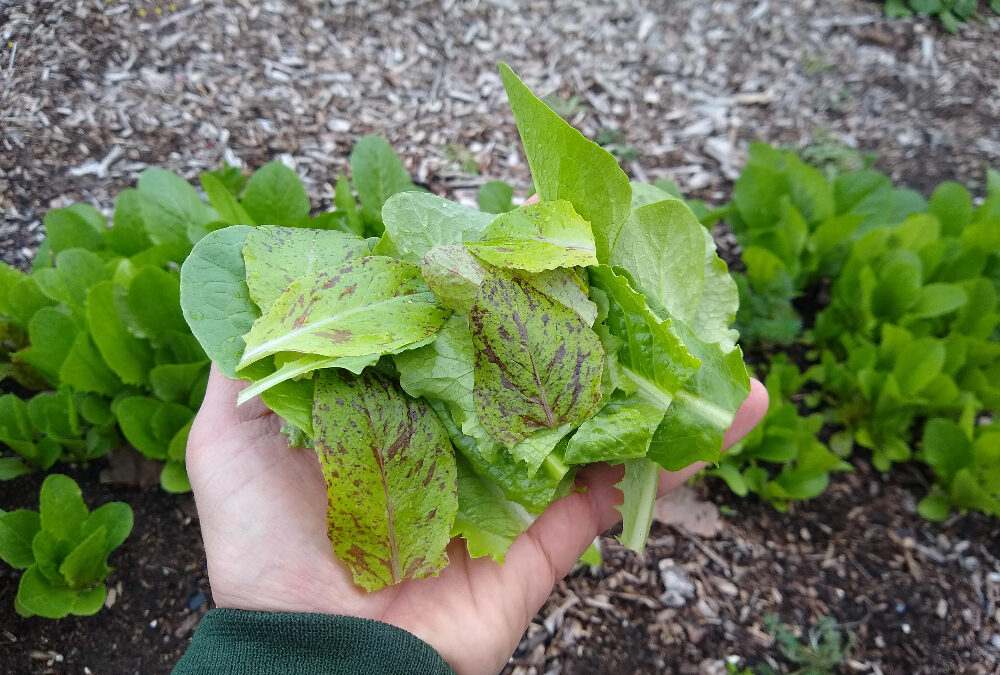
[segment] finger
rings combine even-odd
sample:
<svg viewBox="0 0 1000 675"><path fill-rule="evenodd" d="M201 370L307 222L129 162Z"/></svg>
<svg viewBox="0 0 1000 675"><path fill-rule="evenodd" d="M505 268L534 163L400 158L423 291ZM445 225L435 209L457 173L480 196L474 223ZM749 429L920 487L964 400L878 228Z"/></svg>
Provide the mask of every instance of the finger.
<svg viewBox="0 0 1000 675"><path fill-rule="evenodd" d="M616 507L622 503L622 493L614 486L623 476L623 468L603 465L586 468L580 474L578 482L586 491L573 493L549 506L528 531L533 544L541 548L560 578L568 571L597 535L621 521L621 514ZM750 393L735 415L733 423L723 438L726 450L740 440L756 426L766 413L768 402L766 390L760 382L752 379ZM705 463L698 463L677 472L662 472L659 486L661 495L684 482L704 467Z"/></svg>
<svg viewBox="0 0 1000 675"><path fill-rule="evenodd" d="M259 397L255 397L241 405L237 406L237 395L249 384L245 381L231 379L225 376L213 362L211 370L205 397L199 414L210 418L213 424L227 427L260 418L270 412Z"/></svg>

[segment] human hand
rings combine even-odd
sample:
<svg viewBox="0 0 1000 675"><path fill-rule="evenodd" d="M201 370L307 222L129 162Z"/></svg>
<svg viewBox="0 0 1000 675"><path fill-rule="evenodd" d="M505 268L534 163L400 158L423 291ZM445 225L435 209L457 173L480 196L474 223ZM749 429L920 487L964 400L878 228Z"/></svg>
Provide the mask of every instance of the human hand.
<svg viewBox="0 0 1000 675"><path fill-rule="evenodd" d="M623 469L596 464L578 473L577 483L587 488L554 502L512 546L503 565L485 558L471 559L461 538L448 546L449 564L438 577L410 580L369 594L354 584L347 568L337 559L327 536L326 486L316 454L311 450L289 449L278 417L257 398L237 409L236 396L246 384L228 379L213 366L204 402L193 425L187 449L187 467L198 508L214 600L219 607L261 611L312 612L370 618L403 628L431 645L459 673L498 672L557 581L566 575L597 535L622 520L615 507L622 495L614 487ZM767 410L767 392L756 379L724 440L727 448L746 435ZM663 472L659 487L661 495L684 482L704 465L695 465L676 473Z"/></svg>

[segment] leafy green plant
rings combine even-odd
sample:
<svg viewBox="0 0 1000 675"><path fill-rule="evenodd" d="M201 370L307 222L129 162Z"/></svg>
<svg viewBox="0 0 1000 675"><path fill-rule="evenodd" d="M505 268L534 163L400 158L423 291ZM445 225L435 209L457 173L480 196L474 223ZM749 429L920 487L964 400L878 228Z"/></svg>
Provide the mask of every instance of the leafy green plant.
<svg viewBox="0 0 1000 675"><path fill-rule="evenodd" d="M763 144L752 144L747 166L736 182L732 202L712 215L725 218L743 249L741 257L746 272L736 277L740 292L740 308L736 325L748 346L760 342L783 345L794 341L802 327L792 301L823 278L836 276L853 240L875 228L900 222L910 213L923 211L927 203L913 191L895 189L885 176L871 171L861 171L844 174L831 183L820 172L791 153L783 152Z"/></svg>
<svg viewBox="0 0 1000 675"><path fill-rule="evenodd" d="M835 471L850 471L854 468L818 439L826 418L823 413L802 414L797 405L804 405L801 390L809 378L780 354L769 365L764 381L770 398L769 409L763 421L745 438L730 449L712 473L723 479L735 494L744 496L752 492L784 512L789 501L811 499L824 491L829 483L829 473Z"/></svg>
<svg viewBox="0 0 1000 675"><path fill-rule="evenodd" d="M64 475L54 474L47 477L41 487L38 512L24 509L7 512L0 510L0 558L16 569L23 570L15 602L16 611L25 616L39 616L56 619L72 614L85 616L95 614L106 601L106 588L103 581L111 570L107 564L108 556L129 536L133 523L132 511L127 505L119 502L108 503L89 513L76 482Z"/></svg>
<svg viewBox="0 0 1000 675"><path fill-rule="evenodd" d="M914 14L935 17L947 31L954 34L958 32L961 22L976 17L979 0L885 0L885 15L890 18L899 18L913 16ZM1000 0L989 0L989 6L995 14L1000 14Z"/></svg>
<svg viewBox="0 0 1000 675"><path fill-rule="evenodd" d="M853 635L848 633L846 638L838 628L835 620L829 616L820 617L816 624L809 629L804 641L800 640L789 627L773 615L765 615L764 620L765 628L774 635L776 646L781 657L795 668L788 671L791 675L831 675L839 671L838 667L843 665L853 641ZM769 667L758 669L758 673L771 673L774 671Z"/></svg>
<svg viewBox="0 0 1000 675"><path fill-rule="evenodd" d="M381 205L381 238L366 238L349 232L239 224L212 232L200 241L181 269L181 305L195 336L224 373L252 381L238 401L257 395L285 420L290 442L315 447L327 479L331 543L360 586L372 590L410 578L437 574L446 562L443 549L453 535L465 537L471 555L502 559L513 540L547 505L570 489L576 467L602 461L625 464L622 543L641 550L649 530L660 467L678 469L697 460L718 461L724 433L749 391L749 379L730 325L738 296L710 236L683 202L653 186L631 185L613 156L569 126L503 65L501 71L540 200L512 209L510 192L494 186L482 196L500 214L478 211L430 194L402 191ZM586 173L567 175L571 166L589 167Z"/></svg>
<svg viewBox="0 0 1000 675"><path fill-rule="evenodd" d="M186 259L194 243L209 233L231 224L268 224L350 232L364 237L382 234L381 206L395 192L416 189L389 145L377 136L360 139L350 159L357 200L345 176L338 178L334 210L311 219L309 198L295 172L279 163L268 164L249 177L232 167L201 175L201 182L208 204L183 178L156 168L142 173L137 189L124 191L117 200L111 227L100 213L83 203L50 211L45 218L47 238L41 245L30 275L0 264L0 375L38 393L26 401L11 393L0 397L0 439L16 456L0 457L0 481L35 470L48 470L58 459L86 462L100 457L125 440L149 458L165 462L160 483L169 491L189 490L183 461L188 429L204 393L209 361L181 314L178 266Z"/></svg>

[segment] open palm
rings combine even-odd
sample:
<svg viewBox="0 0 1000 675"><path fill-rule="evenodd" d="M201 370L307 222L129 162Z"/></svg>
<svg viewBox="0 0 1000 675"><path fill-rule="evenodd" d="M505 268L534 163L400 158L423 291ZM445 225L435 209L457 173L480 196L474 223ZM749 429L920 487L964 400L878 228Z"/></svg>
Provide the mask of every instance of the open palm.
<svg viewBox="0 0 1000 675"><path fill-rule="evenodd" d="M487 558L471 559L462 540L453 540L448 548L450 563L439 577L407 581L370 594L354 585L348 569L337 560L327 537L325 484L315 452L288 448L277 417L257 399L237 409L236 396L245 383L229 380L213 367L205 400L192 428L187 455L187 466L199 512L214 600L219 607L266 611L314 612L371 618L403 628L429 643L459 673L495 672L501 668L556 582L566 574L596 535L620 521L620 494L613 486L620 478L620 469L604 466L588 467L577 480L587 490L573 493L552 504L512 546L502 566ZM766 412L767 395L756 380L725 439L727 447L744 436ZM661 493L677 486L702 467L694 466L683 471L661 475Z"/></svg>

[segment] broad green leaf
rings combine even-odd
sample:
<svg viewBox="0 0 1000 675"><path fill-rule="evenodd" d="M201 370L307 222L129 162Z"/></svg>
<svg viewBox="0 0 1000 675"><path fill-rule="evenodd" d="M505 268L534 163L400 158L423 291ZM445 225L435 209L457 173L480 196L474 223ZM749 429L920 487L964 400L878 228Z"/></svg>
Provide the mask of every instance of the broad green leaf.
<svg viewBox="0 0 1000 675"><path fill-rule="evenodd" d="M938 522L944 520L948 516L950 509L950 505L947 498L943 495L933 493L926 496L919 501L917 507L918 513L927 520Z"/></svg>
<svg viewBox="0 0 1000 675"><path fill-rule="evenodd" d="M137 189L127 189L120 193L117 199L113 219L113 226L104 233L105 242L108 247L123 256L132 256L152 246L152 241L147 233L143 212L143 196Z"/></svg>
<svg viewBox="0 0 1000 675"><path fill-rule="evenodd" d="M241 205L255 222L262 225L272 225L286 227L295 227L303 225L308 217L310 209L309 197L295 171L276 161L267 164L255 171L248 181Z"/></svg>
<svg viewBox="0 0 1000 675"><path fill-rule="evenodd" d="M687 206L679 200L670 199L646 205L634 211L626 221L611 253L610 264L623 267L635 281L641 291L676 319L692 324L697 334L708 342L726 341L728 345L735 342L734 337L728 327L734 318L738 305L738 295L735 283L729 277L725 264L716 255L714 241Z"/></svg>
<svg viewBox="0 0 1000 675"><path fill-rule="evenodd" d="M343 212L349 231L359 235L364 235L364 226L349 184L343 173L338 173L338 176L335 188L334 205L339 211Z"/></svg>
<svg viewBox="0 0 1000 675"><path fill-rule="evenodd" d="M27 278L24 273L0 261L0 315L4 315L12 317L16 317L15 313L12 308L11 299L13 289L16 284Z"/></svg>
<svg viewBox="0 0 1000 675"><path fill-rule="evenodd" d="M32 473L33 469L19 459L7 457L0 457L0 482L10 480L29 473Z"/></svg>
<svg viewBox="0 0 1000 675"><path fill-rule="evenodd" d="M246 281L246 272L242 251L246 239L252 227L237 225L210 233L195 246L181 268L180 301L184 319L208 356L230 378L236 378L236 369L245 348L243 337L250 329L260 312L250 297Z"/></svg>
<svg viewBox="0 0 1000 675"><path fill-rule="evenodd" d="M43 307L54 305L57 302L49 298L42 290L36 278L32 276L24 276L11 285L7 298L7 308L14 319L22 326L27 326L36 312Z"/></svg>
<svg viewBox="0 0 1000 675"><path fill-rule="evenodd" d="M77 334L71 347L59 370L59 381L75 389L85 392L92 392L112 396L119 392L124 385L104 361L87 332L82 331Z"/></svg>
<svg viewBox="0 0 1000 675"><path fill-rule="evenodd" d="M110 570L106 564L106 546L107 532L104 527L98 527L85 536L64 559L59 567L59 571L69 587L75 590L82 590L92 586L98 581L104 578Z"/></svg>
<svg viewBox="0 0 1000 675"><path fill-rule="evenodd" d="M32 550L32 541L41 527L39 512L23 509L19 509L8 512L0 512L0 559L16 569L26 569L34 563L34 554Z"/></svg>
<svg viewBox="0 0 1000 675"><path fill-rule="evenodd" d="M617 357L624 372L630 380L634 381L642 398L664 411L670 406L675 395L699 367L699 360L691 355L675 331L671 322L662 320L649 309L642 295L631 288L625 277L618 276L606 265L590 270L591 285L605 293L610 299L610 312L606 320L607 327L621 342Z"/></svg>
<svg viewBox="0 0 1000 675"><path fill-rule="evenodd" d="M990 515L1000 516L1000 500L995 495L991 495L984 487L973 470L968 468L962 468L956 474L949 489L949 496L953 504L961 508L967 508L979 510Z"/></svg>
<svg viewBox="0 0 1000 675"><path fill-rule="evenodd" d="M43 482L39 495L41 528L56 537L73 541L78 537L88 516L88 511L83 501L81 491L75 481L65 475L51 474Z"/></svg>
<svg viewBox="0 0 1000 675"><path fill-rule="evenodd" d="M306 354L292 360L277 368L275 372L257 380L251 385L240 391L236 404L241 405L252 398L285 381L302 376L316 370L328 368L341 368L359 375L365 368L378 362L380 355L374 354L340 357L329 357L312 354Z"/></svg>
<svg viewBox="0 0 1000 675"><path fill-rule="evenodd" d="M188 332L180 302L180 283L177 275L149 265L140 269L128 285L127 300L128 311L143 335L156 343L160 343L172 332Z"/></svg>
<svg viewBox="0 0 1000 675"><path fill-rule="evenodd" d="M314 436L313 430L312 411L314 396L314 378L304 378L297 380L285 380L271 387L260 394L262 401L272 410L282 418L302 431L311 440Z"/></svg>
<svg viewBox="0 0 1000 675"><path fill-rule="evenodd" d="M193 416L192 410L183 405L159 401L145 396L133 396L121 400L116 408L116 412L122 432L130 444L150 459L166 459L170 442L173 437Z"/></svg>
<svg viewBox="0 0 1000 675"><path fill-rule="evenodd" d="M52 209L45 215L44 224L51 251L56 254L69 249L78 248L97 251L103 247L103 231L106 226L96 227L84 217L70 209Z"/></svg>
<svg viewBox="0 0 1000 675"><path fill-rule="evenodd" d="M561 304L574 310L584 321L587 325L592 327L597 319L598 311L597 307L589 297L589 288L587 283L584 279L585 274L584 270L570 269L558 269L545 271L535 274L530 274L514 271L513 273L522 283L526 283Z"/></svg>
<svg viewBox="0 0 1000 675"><path fill-rule="evenodd" d="M943 368L945 356L945 350L941 341L928 337L915 339L905 346L896 358L892 373L902 393L906 396L915 396L931 383Z"/></svg>
<svg viewBox="0 0 1000 675"><path fill-rule="evenodd" d="M184 463L179 461L167 461L161 471L160 480L161 488L166 492L176 494L183 494L191 491L191 485L187 475Z"/></svg>
<svg viewBox="0 0 1000 675"><path fill-rule="evenodd" d="M114 373L126 384L147 385L149 381L149 372L153 364L153 353L148 343L133 336L119 316L115 308L114 298L115 286L112 281L105 281L94 285L87 294L87 321L89 330L102 357Z"/></svg>
<svg viewBox="0 0 1000 675"><path fill-rule="evenodd" d="M356 259L343 267L320 272L294 281L268 311L256 321L244 339L247 345L239 369L277 352L290 351L336 357L389 353L433 335L447 317L448 311L440 305L422 282L418 269L406 263L387 257L369 256Z"/></svg>
<svg viewBox="0 0 1000 675"><path fill-rule="evenodd" d="M165 254L171 261L180 262L188 255L192 244L198 241L208 232L207 225L216 220L216 213L202 201L192 186L180 176L159 168L150 168L141 173L138 183L138 189L142 196L141 200L143 219L150 238L155 244L163 246Z"/></svg>
<svg viewBox="0 0 1000 675"><path fill-rule="evenodd" d="M928 207L929 212L937 217L941 224L943 234L957 236L971 222L973 207L971 197L966 189L958 183L951 181L946 181L937 187L929 200Z"/></svg>
<svg viewBox="0 0 1000 675"><path fill-rule="evenodd" d="M924 461L933 467L940 480L945 483L949 483L956 473L964 467L974 468L974 461L972 443L956 423L948 419L936 418L928 421L925 425L923 431L922 457Z"/></svg>
<svg viewBox="0 0 1000 675"><path fill-rule="evenodd" d="M391 197L382 209L385 231L394 248L393 256L415 265L420 265L425 255L434 247L458 244L468 241L475 241L497 216L480 212L432 194L405 192Z"/></svg>
<svg viewBox="0 0 1000 675"><path fill-rule="evenodd" d="M374 224L378 233L383 218L382 210L388 199L398 193L415 189L409 175L390 145L383 139L377 136L365 136L358 141L351 153L350 162L353 182L362 206L362 214L366 223Z"/></svg>
<svg viewBox="0 0 1000 675"><path fill-rule="evenodd" d="M512 186L503 181L488 181L480 187L477 198L478 205L480 210L487 213L500 214L513 210L516 207L512 204L513 192Z"/></svg>
<svg viewBox="0 0 1000 675"><path fill-rule="evenodd" d="M555 429L565 425L576 426L595 411L600 399L601 374L604 366L604 352L597 335L576 313L499 270L494 276L485 280L469 317L476 357L474 399L477 414L487 432L510 449L539 429ZM533 460L532 472L541 463Z"/></svg>
<svg viewBox="0 0 1000 675"><path fill-rule="evenodd" d="M160 400L183 404L187 402L193 389L206 374L208 370L208 361L174 364L165 364L154 367L149 372L150 387L154 395Z"/></svg>
<svg viewBox="0 0 1000 675"><path fill-rule="evenodd" d="M546 201L564 199L570 202L578 214L591 225L596 246L598 260L606 261L621 228L630 211L631 191L628 178L611 154L595 143L586 139L534 95L506 64L500 64L500 72L523 144L533 179L540 198Z"/></svg>
<svg viewBox="0 0 1000 675"><path fill-rule="evenodd" d="M474 304L484 277L488 272L464 245L447 245L433 247L425 255L421 265L422 277L429 288L443 305L451 309L468 313Z"/></svg>
<svg viewBox="0 0 1000 675"><path fill-rule="evenodd" d="M654 185L637 182L631 182L632 197L631 208L633 212L643 206L653 203L676 198L681 199L680 197L671 194Z"/></svg>
<svg viewBox="0 0 1000 675"><path fill-rule="evenodd" d="M85 616L95 614L103 605L106 598L106 588L103 583L85 591L79 591L55 586L38 570L37 566L33 566L22 575L18 589L17 602L26 610L32 614L47 618L56 619L62 618L70 614Z"/></svg>
<svg viewBox="0 0 1000 675"><path fill-rule="evenodd" d="M262 226L250 230L243 248L243 255L247 272L246 279L251 298L262 311L267 311L295 280L329 269L343 266L352 260L369 254L369 246L359 237L338 231Z"/></svg>
<svg viewBox="0 0 1000 675"><path fill-rule="evenodd" d="M946 283L932 283L922 287L918 293L915 301L906 312L916 318L929 318L944 315L959 309L967 303L967 296L964 290L958 285Z"/></svg>
<svg viewBox="0 0 1000 675"><path fill-rule="evenodd" d="M501 447L497 449L492 457L486 457L476 439L462 432L457 426L445 404L435 399L428 399L432 408L448 432L454 446L462 455L475 473L500 488L505 498L523 506L532 514L540 514L551 502L568 493L571 488L574 472L558 457L560 446L547 457L543 470L531 475L526 471L524 463L518 460L508 451Z"/></svg>
<svg viewBox="0 0 1000 675"><path fill-rule="evenodd" d="M30 350L21 357L37 369L53 384L58 385L60 370L71 350L79 330L75 321L66 313L53 307L43 307L36 312L29 325Z"/></svg>
<svg viewBox="0 0 1000 675"><path fill-rule="evenodd" d="M597 462L610 462L645 457L653 434L665 415L663 409L645 402L636 396L628 397L616 396L595 415L584 422L569 441L564 460L571 464L587 464Z"/></svg>
<svg viewBox="0 0 1000 675"><path fill-rule="evenodd" d="M494 459L498 450L496 442L485 430L477 417L473 392L475 385L475 355L472 338L466 318L458 314L451 314L436 335L436 339L428 345L394 355L393 359L399 373L400 385L410 396L436 399L447 404L451 417L465 435L473 437L478 445L478 452L487 458Z"/></svg>
<svg viewBox="0 0 1000 675"><path fill-rule="evenodd" d="M625 477L615 486L623 493L624 499L623 504L616 507L623 515L622 533L617 537L620 543L633 551L640 552L644 550L652 521L660 471L660 466L654 461L643 458L625 460Z"/></svg>
<svg viewBox="0 0 1000 675"><path fill-rule="evenodd" d="M100 281L110 279L111 275L104 262L96 253L83 249L69 249L56 255L56 267L40 270L33 275L42 290L49 298L68 305L72 308L82 311L89 288Z"/></svg>
<svg viewBox="0 0 1000 675"><path fill-rule="evenodd" d="M395 384L377 375L351 376L325 371L317 377L313 421L316 445L328 486L329 508L329 532L336 554L349 568L357 584L371 591L409 579L436 575L448 563L445 551L457 510L456 465L448 434L431 410L424 404L405 395Z"/></svg>
<svg viewBox="0 0 1000 675"><path fill-rule="evenodd" d="M479 258L498 267L538 272L560 268L597 265L594 237L589 223L581 218L566 200L528 204L500 216L487 227L475 243L468 243L467 247Z"/></svg>
<svg viewBox="0 0 1000 675"><path fill-rule="evenodd" d="M256 225L257 223L247 212L234 195L218 177L210 173L200 175L200 182L211 204L217 211L221 220L228 225Z"/></svg>
<svg viewBox="0 0 1000 675"><path fill-rule="evenodd" d="M95 509L91 512L82 530L83 536L87 536L98 529L103 528L106 534L104 551L105 557L112 551L123 543L131 532L133 525L133 511L127 504L120 502L110 502Z"/></svg>
<svg viewBox="0 0 1000 675"><path fill-rule="evenodd" d="M488 555L495 561L502 563L514 539L530 526L535 517L519 504L506 499L500 487L487 478L477 475L463 456L457 456L457 480L458 508L451 535L465 538L470 557L476 558Z"/></svg>

